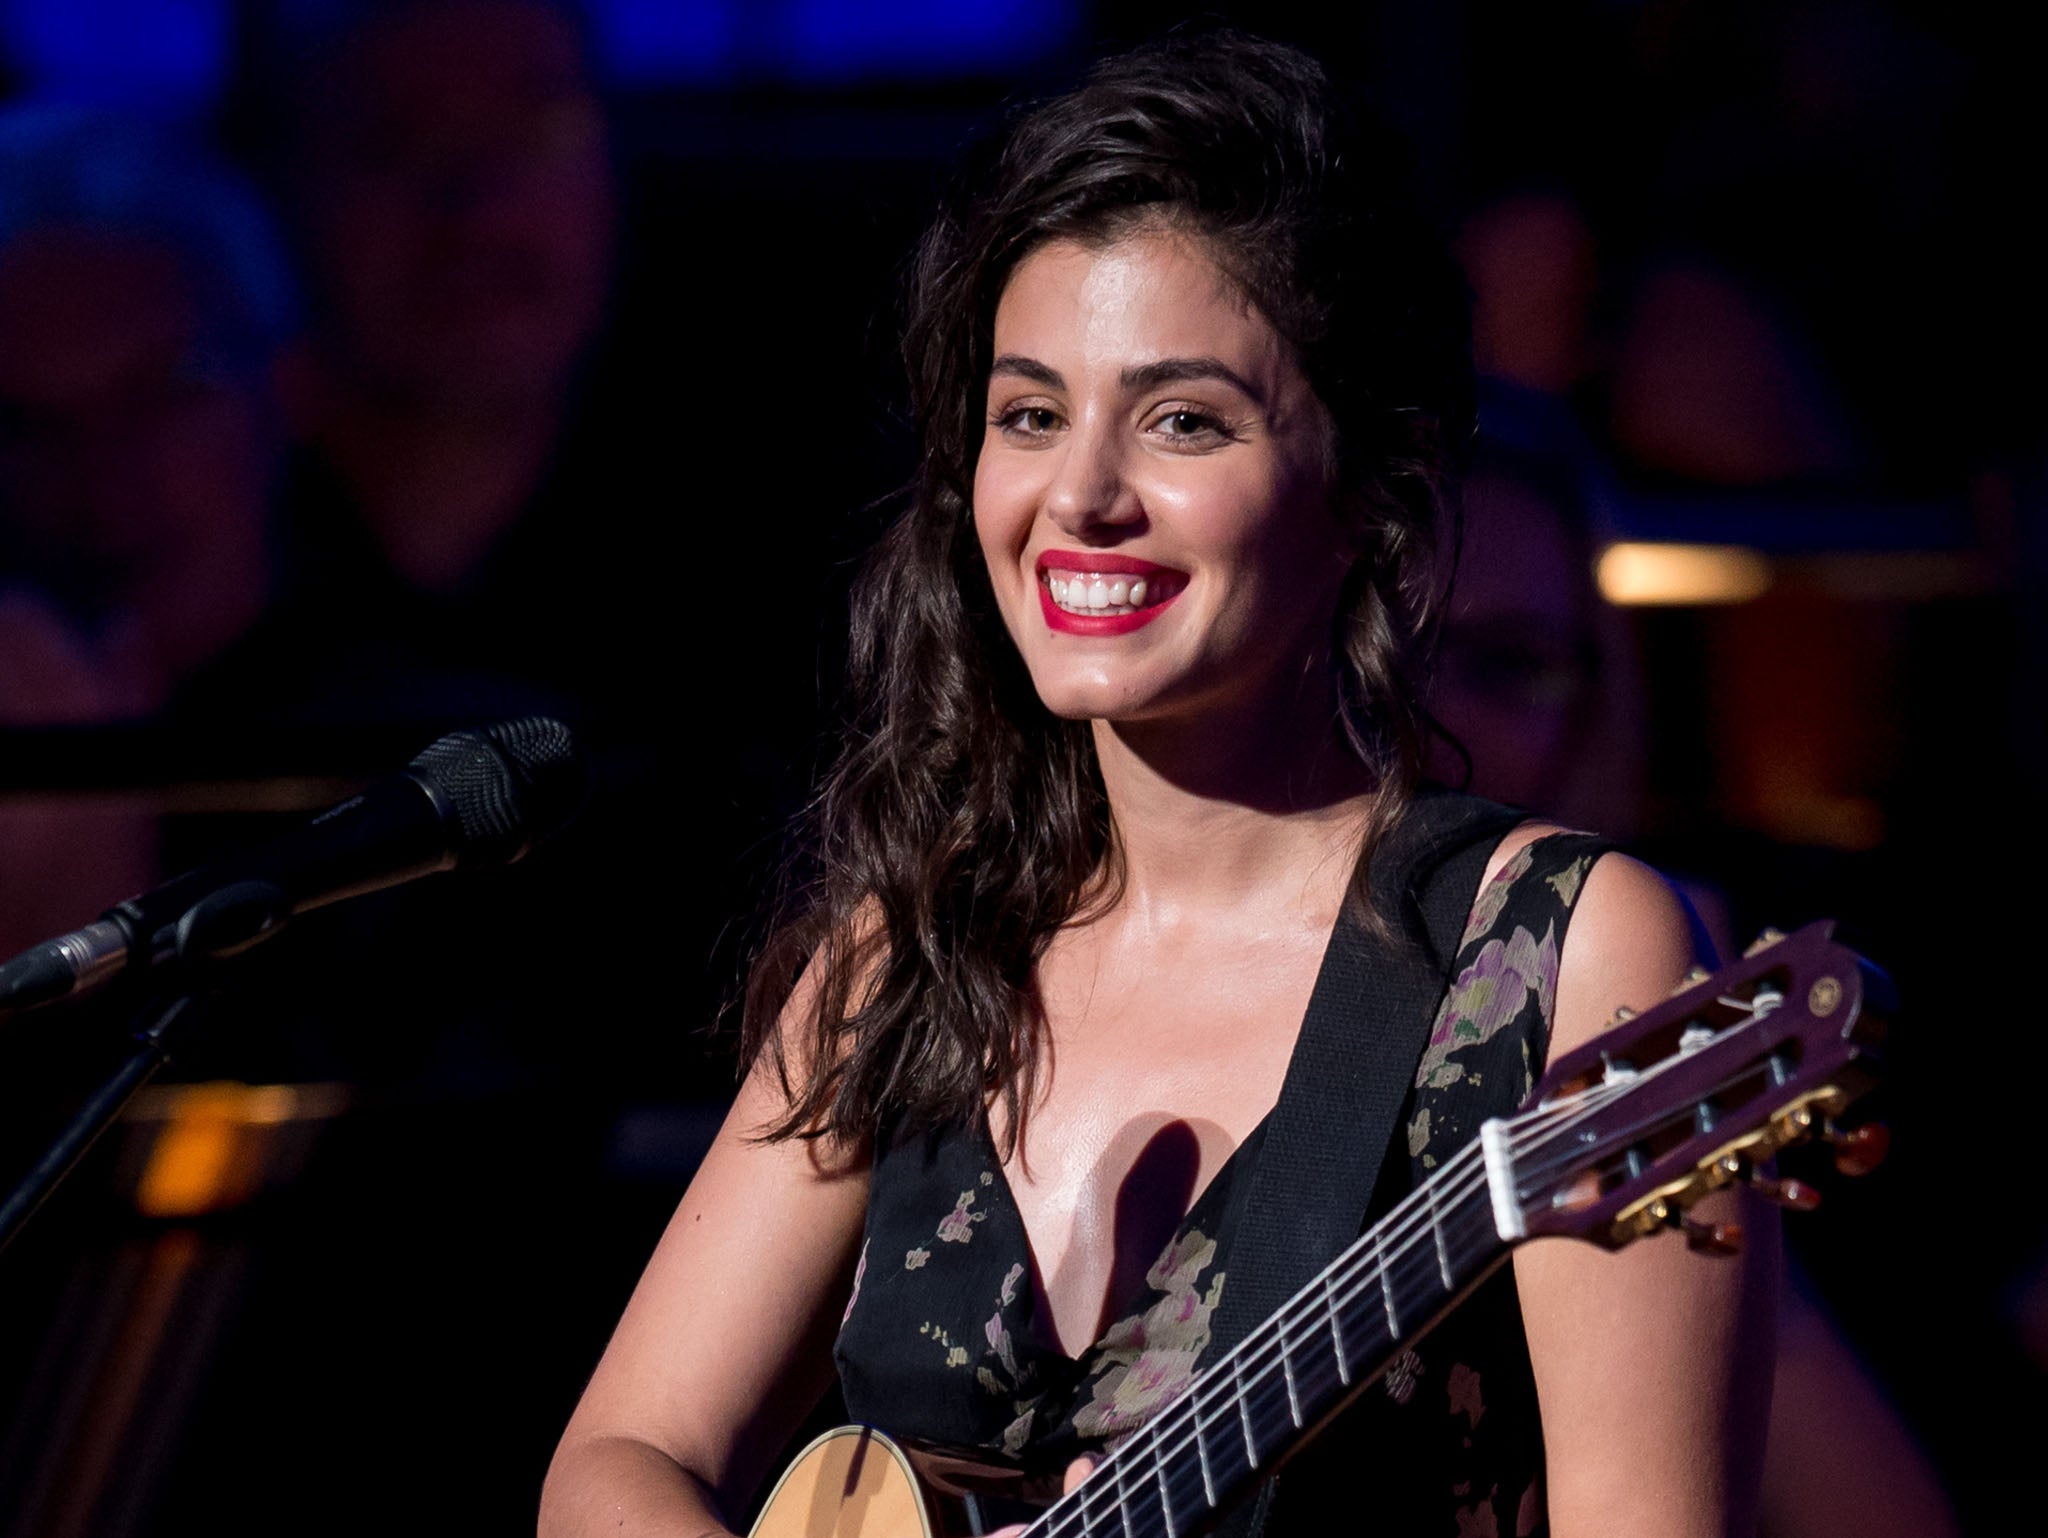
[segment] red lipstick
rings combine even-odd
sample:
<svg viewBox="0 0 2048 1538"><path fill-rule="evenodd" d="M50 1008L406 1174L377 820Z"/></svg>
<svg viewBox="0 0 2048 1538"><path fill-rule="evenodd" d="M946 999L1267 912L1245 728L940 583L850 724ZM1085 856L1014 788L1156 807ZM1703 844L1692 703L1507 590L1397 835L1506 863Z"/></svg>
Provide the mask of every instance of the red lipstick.
<svg viewBox="0 0 2048 1538"><path fill-rule="evenodd" d="M1085 636L1109 637L1131 633L1156 619L1185 589L1188 579L1186 572L1135 557L1102 552L1051 550L1041 553L1036 564L1042 611L1049 630ZM1050 574L1056 572L1084 576L1123 576L1142 580L1147 586L1146 602L1126 613L1081 614L1061 607L1052 596Z"/></svg>

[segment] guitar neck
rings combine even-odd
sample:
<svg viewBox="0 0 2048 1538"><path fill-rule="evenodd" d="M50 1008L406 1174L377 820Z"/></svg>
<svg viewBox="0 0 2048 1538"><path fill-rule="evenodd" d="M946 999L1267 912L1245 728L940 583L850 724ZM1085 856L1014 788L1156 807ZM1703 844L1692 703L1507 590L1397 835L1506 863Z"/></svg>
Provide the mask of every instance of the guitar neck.
<svg viewBox="0 0 2048 1538"><path fill-rule="evenodd" d="M1454 1157L1233 1349L1206 1368L1186 1394L1113 1451L1084 1485L1049 1508L1026 1531L1024 1538L1184 1538L1209 1524L1355 1395L1380 1376L1405 1345L1418 1338L1503 1260L1511 1249L1497 1230L1481 1149L1475 1144Z"/></svg>

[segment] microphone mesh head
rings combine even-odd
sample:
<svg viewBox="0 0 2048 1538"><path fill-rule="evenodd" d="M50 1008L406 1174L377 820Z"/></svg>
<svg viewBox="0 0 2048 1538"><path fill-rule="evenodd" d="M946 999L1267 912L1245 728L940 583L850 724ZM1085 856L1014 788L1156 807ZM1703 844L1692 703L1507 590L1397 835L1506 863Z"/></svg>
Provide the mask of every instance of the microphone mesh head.
<svg viewBox="0 0 2048 1538"><path fill-rule="evenodd" d="M529 717L447 734L420 753L409 766L455 827L459 865L511 864L566 822L581 796L582 771L571 733L561 722L546 717Z"/></svg>

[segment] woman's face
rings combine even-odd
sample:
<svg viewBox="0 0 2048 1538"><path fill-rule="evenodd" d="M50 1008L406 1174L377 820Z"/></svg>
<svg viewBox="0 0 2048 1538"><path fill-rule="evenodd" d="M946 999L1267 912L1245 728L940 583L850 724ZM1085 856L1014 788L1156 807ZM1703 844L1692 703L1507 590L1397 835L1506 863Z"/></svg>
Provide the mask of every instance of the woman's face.
<svg viewBox="0 0 2048 1538"><path fill-rule="evenodd" d="M1329 421L1287 345L1189 235L1153 229L1098 247L1050 242L1019 263L999 301L974 499L975 524L1001 612L1045 705L1059 716L1141 722L1258 705L1298 687L1310 660L1324 647L1349 556L1327 498Z"/></svg>

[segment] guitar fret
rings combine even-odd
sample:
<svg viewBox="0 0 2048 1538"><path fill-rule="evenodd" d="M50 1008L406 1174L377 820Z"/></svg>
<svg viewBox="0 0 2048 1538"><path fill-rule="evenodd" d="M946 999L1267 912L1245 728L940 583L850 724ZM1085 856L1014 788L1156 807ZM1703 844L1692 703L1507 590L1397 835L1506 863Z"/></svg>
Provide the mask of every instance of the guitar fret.
<svg viewBox="0 0 2048 1538"><path fill-rule="evenodd" d="M1279 1342L1279 1350L1287 1394L1290 1416L1295 1428L1301 1428L1303 1422L1294 1370L1289 1351L1286 1329L1287 1322L1284 1311L1275 1317L1275 1327Z"/></svg>
<svg viewBox="0 0 2048 1538"><path fill-rule="evenodd" d="M1256 1471L1259 1463L1258 1453L1249 1414L1248 1402L1244 1390L1241 1353L1233 1353L1230 1359L1236 1392L1235 1397L1245 1443L1249 1469Z"/></svg>
<svg viewBox="0 0 2048 1538"><path fill-rule="evenodd" d="M1340 1382L1348 1388L1350 1382L1350 1372L1345 1350L1339 1314L1334 1295L1331 1269L1326 1269L1323 1276L1323 1289L1326 1311L1328 1315L1333 1346Z"/></svg>
<svg viewBox="0 0 2048 1538"><path fill-rule="evenodd" d="M1455 1291L1442 1223L1437 1204L1436 1181L1424 1183L1423 1190L1429 1207L1431 1228L1433 1234L1440 1275L1446 1292Z"/></svg>
<svg viewBox="0 0 2048 1538"><path fill-rule="evenodd" d="M1209 1458L1203 1436L1202 1408L1198 1395L1190 1404L1191 1435L1195 1445L1206 1503L1213 1510L1219 1503L1212 1475Z"/></svg>
<svg viewBox="0 0 2048 1538"><path fill-rule="evenodd" d="M1166 1481L1166 1472L1161 1441L1157 1436L1152 1438L1156 1480L1167 1538L1178 1538L1172 1507L1171 1496Z"/></svg>
<svg viewBox="0 0 2048 1538"><path fill-rule="evenodd" d="M1081 1538L1094 1538L1103 1531L1102 1517L1113 1513L1118 1504L1116 1496L1110 1489L1113 1479L1104 1481L1101 1491L1096 1492L1107 1511L1098 1508L1098 1501L1087 1491L1082 1489L1074 1499L1076 1517ZM971 1532L981 1532L991 1530L985 1518L988 1514L978 1500L967 1512Z"/></svg>
<svg viewBox="0 0 2048 1538"><path fill-rule="evenodd" d="M1124 1486L1122 1462L1112 1458L1110 1462L1115 1488L1115 1499L1125 1538L1136 1538L1133 1527L1130 1502Z"/></svg>
<svg viewBox="0 0 2048 1538"><path fill-rule="evenodd" d="M1398 1342L1400 1338L1400 1329L1393 1296L1391 1276L1386 1261L1384 1239L1376 1234L1374 1242L1381 1291L1388 1328L1390 1346Z"/></svg>

